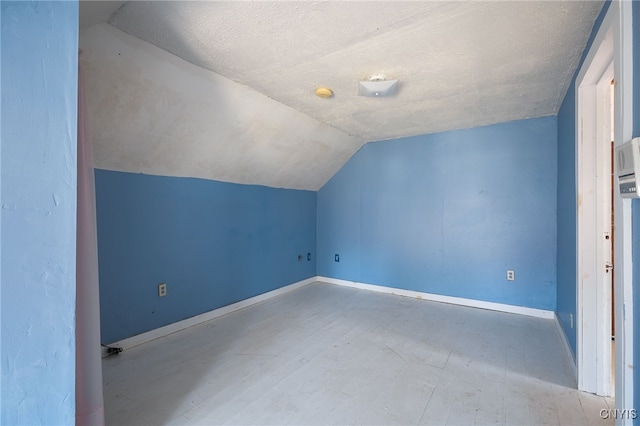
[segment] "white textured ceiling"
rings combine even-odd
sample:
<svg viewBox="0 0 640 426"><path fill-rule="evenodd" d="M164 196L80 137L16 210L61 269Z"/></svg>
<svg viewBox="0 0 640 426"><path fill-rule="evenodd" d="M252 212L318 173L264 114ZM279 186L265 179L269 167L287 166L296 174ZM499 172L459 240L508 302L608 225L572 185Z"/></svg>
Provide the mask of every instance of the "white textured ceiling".
<svg viewBox="0 0 640 426"><path fill-rule="evenodd" d="M80 35L90 95L97 166L119 170L198 177L312 190L320 188L364 142L374 141L556 114L575 70L594 21L602 5L602 1L524 1L308 2L195 2L145 1L126 3L111 15L108 25L91 26ZM357 82L375 72L400 81L396 94L389 98L357 97ZM336 94L327 101L314 96L317 86L329 86Z"/></svg>

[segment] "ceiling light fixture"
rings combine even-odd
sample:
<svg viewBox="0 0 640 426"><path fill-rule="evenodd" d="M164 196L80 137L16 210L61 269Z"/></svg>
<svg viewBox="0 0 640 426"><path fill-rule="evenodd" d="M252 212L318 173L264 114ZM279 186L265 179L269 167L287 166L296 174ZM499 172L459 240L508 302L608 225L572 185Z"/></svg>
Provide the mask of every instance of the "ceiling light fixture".
<svg viewBox="0 0 640 426"><path fill-rule="evenodd" d="M370 76L367 81L360 81L358 87L358 96L379 97L391 96L394 92L398 82L398 80L386 80L384 74L375 74Z"/></svg>
<svg viewBox="0 0 640 426"><path fill-rule="evenodd" d="M332 90L326 87L318 87L315 92L316 96L321 97L319 98L327 99L333 96L333 94Z"/></svg>

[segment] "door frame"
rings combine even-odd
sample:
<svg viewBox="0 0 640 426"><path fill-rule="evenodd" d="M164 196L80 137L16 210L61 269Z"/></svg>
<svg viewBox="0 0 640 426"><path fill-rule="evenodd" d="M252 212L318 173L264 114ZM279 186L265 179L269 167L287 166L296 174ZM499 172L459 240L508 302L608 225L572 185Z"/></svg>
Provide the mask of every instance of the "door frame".
<svg viewBox="0 0 640 426"><path fill-rule="evenodd" d="M606 305L607 290L594 279L583 278L604 265L600 257L593 268L585 262L598 257L598 242L602 242L601 235L596 238L587 235L587 226L595 224L595 195L583 192L595 189L585 177L585 172L594 172L596 158L588 157L595 154L595 150L588 150L588 143L597 133L597 88L609 64L613 64L615 82L614 137L616 146L632 138L632 58L631 2L616 0L611 3L576 79L576 174L577 220L576 246L577 250L576 281L577 311L577 363L578 389L599 394L606 394L610 384L605 381L604 363L610 342L602 336L611 335L603 312L611 307ZM615 314L615 346L616 360L615 382L616 408L633 408L633 321L631 247L631 202L616 195L613 200L615 213L614 251L615 255L614 263L616 270L614 282ZM583 203L585 194L587 200L594 210L587 209Z"/></svg>
<svg viewBox="0 0 640 426"><path fill-rule="evenodd" d="M604 309L611 306L611 274L605 274L605 264L611 261L611 240L605 240L605 235L611 235L611 191L610 170L611 109L610 82L613 78L613 40L612 31L608 31L593 60L589 65L577 89L578 102L577 165L577 272L578 288L577 335L578 349L577 357L578 385L580 389L600 395L611 396L611 309Z"/></svg>

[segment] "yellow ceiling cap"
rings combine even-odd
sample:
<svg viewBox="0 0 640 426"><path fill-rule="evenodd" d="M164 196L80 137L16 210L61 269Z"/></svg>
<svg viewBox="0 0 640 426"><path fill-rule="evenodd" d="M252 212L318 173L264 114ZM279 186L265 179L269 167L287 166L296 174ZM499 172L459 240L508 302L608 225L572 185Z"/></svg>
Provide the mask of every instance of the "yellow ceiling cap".
<svg viewBox="0 0 640 426"><path fill-rule="evenodd" d="M332 97L333 93L334 92L330 89L326 87L320 87L316 89L315 94L319 97L325 99Z"/></svg>

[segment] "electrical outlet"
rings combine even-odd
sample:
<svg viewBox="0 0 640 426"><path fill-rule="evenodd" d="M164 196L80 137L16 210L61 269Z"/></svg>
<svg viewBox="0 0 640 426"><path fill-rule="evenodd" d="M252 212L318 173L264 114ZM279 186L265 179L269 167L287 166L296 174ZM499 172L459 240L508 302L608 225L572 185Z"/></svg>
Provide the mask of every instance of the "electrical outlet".
<svg viewBox="0 0 640 426"><path fill-rule="evenodd" d="M339 254L335 254L334 259L335 262L340 262L340 258Z"/></svg>
<svg viewBox="0 0 640 426"><path fill-rule="evenodd" d="M162 283L158 285L158 295L159 297L163 297L167 295L167 285L166 283Z"/></svg>
<svg viewBox="0 0 640 426"><path fill-rule="evenodd" d="M510 281L514 281L515 279L515 274L514 270L507 270L507 280Z"/></svg>
<svg viewBox="0 0 640 426"><path fill-rule="evenodd" d="M311 253L309 253L311 252L307 253L307 261L311 261Z"/></svg>

